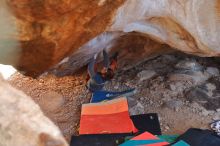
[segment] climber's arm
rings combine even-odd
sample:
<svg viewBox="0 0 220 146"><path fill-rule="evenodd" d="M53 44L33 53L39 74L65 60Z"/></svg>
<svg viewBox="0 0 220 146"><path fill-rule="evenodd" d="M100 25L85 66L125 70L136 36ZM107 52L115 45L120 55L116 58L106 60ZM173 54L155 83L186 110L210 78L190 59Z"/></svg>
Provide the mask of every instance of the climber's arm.
<svg viewBox="0 0 220 146"><path fill-rule="evenodd" d="M94 78L96 74L95 68L94 68L97 55L95 55L90 61L88 65L88 73L91 78Z"/></svg>
<svg viewBox="0 0 220 146"><path fill-rule="evenodd" d="M106 69L109 68L110 63L108 54L104 48L103 52L104 62L104 66Z"/></svg>

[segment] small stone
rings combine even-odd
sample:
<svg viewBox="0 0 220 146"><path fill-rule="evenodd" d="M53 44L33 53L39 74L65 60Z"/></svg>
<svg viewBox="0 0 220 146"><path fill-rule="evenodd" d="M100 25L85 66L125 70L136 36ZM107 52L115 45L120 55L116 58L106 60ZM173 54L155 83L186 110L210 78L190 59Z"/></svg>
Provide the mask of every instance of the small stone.
<svg viewBox="0 0 220 146"><path fill-rule="evenodd" d="M213 76L219 76L219 69L214 67L207 67L206 72Z"/></svg>
<svg viewBox="0 0 220 146"><path fill-rule="evenodd" d="M175 112L178 112L179 111L179 107L178 109L175 109Z"/></svg>
<svg viewBox="0 0 220 146"><path fill-rule="evenodd" d="M218 112L219 113L215 113L214 117L213 115L213 120L220 120L220 113Z"/></svg>
<svg viewBox="0 0 220 146"><path fill-rule="evenodd" d="M175 85L171 84L170 85L170 90L175 91L176 89Z"/></svg>
<svg viewBox="0 0 220 146"><path fill-rule="evenodd" d="M129 108L130 115L135 115L144 114L144 107L139 101L136 105L131 108Z"/></svg>
<svg viewBox="0 0 220 146"><path fill-rule="evenodd" d="M140 100L142 101L146 98L143 97L141 97Z"/></svg>
<svg viewBox="0 0 220 146"><path fill-rule="evenodd" d="M208 73L200 71L193 71L193 73L179 73L170 74L169 76L169 80L172 81L177 81L192 82L194 84L199 84L203 82L204 82L209 79L210 75Z"/></svg>
<svg viewBox="0 0 220 146"><path fill-rule="evenodd" d="M119 87L120 86L116 85L115 84L114 89L119 89Z"/></svg>
<svg viewBox="0 0 220 146"><path fill-rule="evenodd" d="M169 126L165 126L165 129L168 130L171 128Z"/></svg>
<svg viewBox="0 0 220 146"><path fill-rule="evenodd" d="M207 89L212 91L216 89L216 86L214 84L208 83L206 85Z"/></svg>
<svg viewBox="0 0 220 146"><path fill-rule="evenodd" d="M169 108L175 110L177 110L183 106L183 102L179 100L170 100L166 102L165 101L165 105Z"/></svg>
<svg viewBox="0 0 220 146"><path fill-rule="evenodd" d="M201 115L206 116L210 115L214 115L215 111L203 109L202 108Z"/></svg>
<svg viewBox="0 0 220 146"><path fill-rule="evenodd" d="M218 108L217 110L216 108L216 112L220 112L220 108Z"/></svg>
<svg viewBox="0 0 220 146"><path fill-rule="evenodd" d="M140 72L139 72L137 76L139 79L139 81L143 81L151 78L154 76L155 76L156 72L152 70L144 70Z"/></svg>
<svg viewBox="0 0 220 146"><path fill-rule="evenodd" d="M176 85L178 87L182 87L184 85L180 82L177 82Z"/></svg>
<svg viewBox="0 0 220 146"><path fill-rule="evenodd" d="M189 61L191 60L187 61L189 60L184 60L180 61L179 63L177 63L175 67L178 69L183 70L199 71L201 71L203 68L203 66L202 66L197 62L193 60Z"/></svg>
<svg viewBox="0 0 220 146"><path fill-rule="evenodd" d="M202 116L208 116L209 114L210 113L206 110L203 110L201 113Z"/></svg>
<svg viewBox="0 0 220 146"><path fill-rule="evenodd" d="M164 103L165 102L172 100L171 99L171 97L169 96L167 96L162 99Z"/></svg>

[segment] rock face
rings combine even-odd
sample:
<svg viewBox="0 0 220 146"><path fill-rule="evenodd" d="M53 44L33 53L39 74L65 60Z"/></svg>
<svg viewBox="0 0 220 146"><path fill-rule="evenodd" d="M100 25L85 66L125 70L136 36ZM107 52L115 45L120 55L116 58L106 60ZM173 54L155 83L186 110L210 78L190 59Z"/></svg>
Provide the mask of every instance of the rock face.
<svg viewBox="0 0 220 146"><path fill-rule="evenodd" d="M73 52L82 45L91 39L104 31L107 25L109 25L114 14L118 7L122 4L123 0L105 1L107 0L88 0L84 1L80 0L61 0L57 1L51 0L40 0L36 1L24 0L11 0L7 2L8 6L7 10L5 7L5 12L13 14L9 22L13 21L16 17L16 26L17 31L7 36L5 41L12 42L14 37L20 42L20 46L16 47L21 51L16 55L19 55L18 64L14 63L18 69L23 70L26 74L31 75L37 74L41 73L53 65L57 63L66 56L67 56ZM0 3L3 3L7 0L4 0Z"/></svg>
<svg viewBox="0 0 220 146"><path fill-rule="evenodd" d="M69 60L69 66L79 65L78 67L85 65L94 53L101 51L105 47L110 50L119 50L123 52L121 56L130 56L137 51L140 51L143 58L149 57L150 52L159 52L165 48L160 44L166 44L184 52L201 56L219 56L220 48L220 28L218 27L220 23L220 0L214 0L210 1L206 0L140 0L136 1L132 0L89 0L85 1L77 0L62 0L58 1L50 0L46 1L42 0L35 1L25 0L11 0L6 2L12 15L12 21L16 23L16 32L4 37L4 41L9 43L13 40L17 40L21 46L15 51L19 51L16 56L19 62L13 63L18 69L25 71L26 74L33 75L37 75L50 68L69 55L71 57L63 61ZM143 43L143 41L149 41L152 43ZM3 60L6 64L11 62ZM154 45L157 44L161 50ZM14 47L19 45L13 45L9 47ZM136 55L135 59L140 57Z"/></svg>
<svg viewBox="0 0 220 146"><path fill-rule="evenodd" d="M40 109L38 105L34 103L30 97L28 97L23 93L12 87L6 83L0 78L0 101L1 99L0 106L0 145L3 146L67 146L67 144L62 136L60 131L48 118L44 116Z"/></svg>

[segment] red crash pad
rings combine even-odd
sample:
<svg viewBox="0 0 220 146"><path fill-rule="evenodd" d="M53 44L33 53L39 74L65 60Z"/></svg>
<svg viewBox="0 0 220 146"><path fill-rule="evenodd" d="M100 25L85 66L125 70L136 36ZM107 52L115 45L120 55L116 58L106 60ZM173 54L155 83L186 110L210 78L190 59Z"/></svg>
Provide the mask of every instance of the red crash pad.
<svg viewBox="0 0 220 146"><path fill-rule="evenodd" d="M146 133L142 133L142 134L135 137L130 140L150 140L159 139L159 138L155 136L148 132L144 132ZM156 143L152 144L142 145L143 146L165 146L169 144L168 142L159 142L161 143Z"/></svg>
<svg viewBox="0 0 220 146"><path fill-rule="evenodd" d="M144 146L167 146L169 143L163 140L162 140L148 132L145 132L141 134L122 144L119 146L137 146L135 145Z"/></svg>
<svg viewBox="0 0 220 146"><path fill-rule="evenodd" d="M80 135L85 134L106 134L121 133L125 133L138 132L129 116L127 99L125 98L120 98L118 99L117 99L105 102L95 103L85 104L82 106L82 110L80 124L80 128L79 133Z"/></svg>

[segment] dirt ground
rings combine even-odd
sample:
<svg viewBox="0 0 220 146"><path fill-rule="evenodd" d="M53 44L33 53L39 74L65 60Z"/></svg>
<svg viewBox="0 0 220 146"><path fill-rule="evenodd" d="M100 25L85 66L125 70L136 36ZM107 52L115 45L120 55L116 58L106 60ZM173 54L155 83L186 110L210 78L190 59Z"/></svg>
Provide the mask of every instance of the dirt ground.
<svg viewBox="0 0 220 146"><path fill-rule="evenodd" d="M177 53L171 54L161 55L140 64L128 70L119 70L113 80L107 83L105 88L108 90L120 91L131 88L136 88L137 92L132 96L128 97L130 114L132 115L146 113L158 113L163 134L180 134L192 127L197 128L208 128L209 124L213 119L220 118L220 100L219 96L220 91L217 86L216 81L212 83L211 79L215 78L216 79L220 78L218 70L218 61L214 58L201 58ZM79 124L81 104L89 102L90 95L85 88L86 71L85 70L71 76L61 77L57 77L53 75L44 75L36 79L24 76L18 73L14 74L9 80L11 84L33 98L34 101L39 104L43 111L61 130L68 141L70 140L72 134L77 134ZM215 104L214 108L211 107Z"/></svg>
<svg viewBox="0 0 220 146"><path fill-rule="evenodd" d="M84 88L85 82L84 80L85 76L84 74L80 75L68 76L60 78L52 75L48 75L35 79L28 77L22 75L17 73L11 77L9 81L13 86L21 90L28 95L33 98L34 101L39 104L39 105L45 114L47 116L60 128L63 134L69 142L72 134L77 134L79 120L80 114L80 108L82 103L86 103L89 101L87 97L85 87Z"/></svg>

